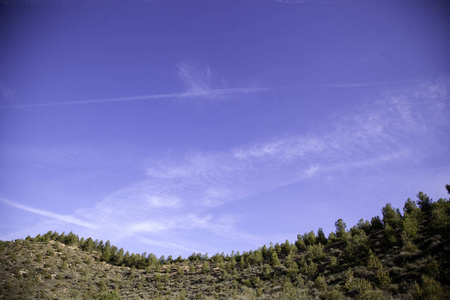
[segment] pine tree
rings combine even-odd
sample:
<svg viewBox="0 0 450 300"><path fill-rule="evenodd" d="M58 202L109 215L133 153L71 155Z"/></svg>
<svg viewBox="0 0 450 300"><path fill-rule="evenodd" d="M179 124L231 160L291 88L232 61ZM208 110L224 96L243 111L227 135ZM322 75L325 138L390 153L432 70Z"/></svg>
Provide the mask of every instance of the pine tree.
<svg viewBox="0 0 450 300"><path fill-rule="evenodd" d="M337 238L339 238L339 239L343 237L346 231L346 225L343 220L344 219L339 219L335 222L336 234Z"/></svg>
<svg viewBox="0 0 450 300"><path fill-rule="evenodd" d="M390 203L387 203L382 209L383 220L384 224L388 224L392 227L394 228L398 228L401 222L401 217L394 209Z"/></svg>

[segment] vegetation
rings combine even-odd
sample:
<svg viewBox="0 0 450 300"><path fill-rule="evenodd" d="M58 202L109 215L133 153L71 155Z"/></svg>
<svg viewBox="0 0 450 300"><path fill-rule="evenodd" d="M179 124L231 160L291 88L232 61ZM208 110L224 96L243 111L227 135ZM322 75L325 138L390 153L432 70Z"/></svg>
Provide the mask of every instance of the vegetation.
<svg viewBox="0 0 450 300"><path fill-rule="evenodd" d="M106 242L80 238L72 232L68 234L52 232L20 240L0 242L0 299L68 299L289 299L449 299L450 267L450 203L449 199L440 199L434 203L426 194L419 192L417 201L407 200L403 208L403 214L388 203L382 209L382 217L374 217L371 221L361 220L349 230L342 219L336 221L336 231L326 237L321 229L298 235L297 241L260 247L256 250L242 253L216 254L209 258L207 254L194 253L187 258L169 256L158 258L152 254L131 254ZM450 195L450 185L446 185L447 190Z"/></svg>

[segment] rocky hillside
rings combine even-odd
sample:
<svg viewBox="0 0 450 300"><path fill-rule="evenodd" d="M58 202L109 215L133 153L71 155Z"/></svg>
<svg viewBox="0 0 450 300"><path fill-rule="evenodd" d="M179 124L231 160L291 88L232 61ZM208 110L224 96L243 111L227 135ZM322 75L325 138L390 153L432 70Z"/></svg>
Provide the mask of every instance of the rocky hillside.
<svg viewBox="0 0 450 300"><path fill-rule="evenodd" d="M402 212L388 204L382 208L382 216L360 221L348 230L343 220L336 221L336 231L325 236L321 229L298 235L297 241L265 246L245 253L218 254L210 257L196 252L187 258L157 257L151 254L130 254L106 242L91 239L79 239L78 235L52 232L20 240L0 242L0 299L245 299L450 299L450 242L450 203L448 199L433 201L424 193L419 193L417 201L407 200Z"/></svg>

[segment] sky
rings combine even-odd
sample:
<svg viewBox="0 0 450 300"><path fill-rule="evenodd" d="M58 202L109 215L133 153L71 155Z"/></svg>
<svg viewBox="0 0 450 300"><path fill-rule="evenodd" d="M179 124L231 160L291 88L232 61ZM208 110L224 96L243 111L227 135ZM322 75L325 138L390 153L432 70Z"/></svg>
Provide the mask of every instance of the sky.
<svg viewBox="0 0 450 300"><path fill-rule="evenodd" d="M253 250L270 243L294 242L299 234L322 228L326 234L335 230L334 222L341 217L350 229L362 218L368 220L380 214L386 202L401 209L407 198L415 199L419 191L425 192L435 200L447 196L444 184L450 184L450 6L446 1L391 0L303 1L299 0L163 1L88 1L2 0L0 8L0 240L11 240L53 231L70 233L110 242L131 252L187 257L194 252L213 254Z"/></svg>

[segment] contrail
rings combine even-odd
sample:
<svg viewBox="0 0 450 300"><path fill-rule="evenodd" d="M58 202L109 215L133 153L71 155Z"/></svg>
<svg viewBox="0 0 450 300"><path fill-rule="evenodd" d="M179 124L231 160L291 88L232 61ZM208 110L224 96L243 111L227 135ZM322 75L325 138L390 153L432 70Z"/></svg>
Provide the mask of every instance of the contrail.
<svg viewBox="0 0 450 300"><path fill-rule="evenodd" d="M389 84L395 84L404 82L402 81L390 81L388 82L367 82L353 83L329 84L297 85L273 87L249 88L239 88L217 89L194 91L187 92L173 93L127 97L100 99L55 102L47 103L23 104L0 106L0 108L24 108L37 107L54 106L77 105L88 104L103 103L116 102L135 101L178 98L187 98L203 96L213 96L229 94L237 94L254 93L278 90L305 88L352 88L372 86L379 86Z"/></svg>
<svg viewBox="0 0 450 300"><path fill-rule="evenodd" d="M37 214L52 218L63 221L69 223L75 224L80 226L92 229L98 229L98 227L97 226L74 217L69 215L62 215L43 210L35 208L25 205L12 201L5 199L0 198L0 203L1 203L20 209Z"/></svg>
<svg viewBox="0 0 450 300"><path fill-rule="evenodd" d="M112 98L104 99L83 100L46 103L28 104L23 104L4 106L0 106L0 108L24 108L33 107L56 106L70 105L91 104L96 103L119 102L129 101L150 100L158 99L179 98L184 98L202 96L210 96L226 94L248 93L261 92L276 89L278 88L231 88L229 89L219 89L200 91L191 92L173 93L165 94L147 95L131 97Z"/></svg>

